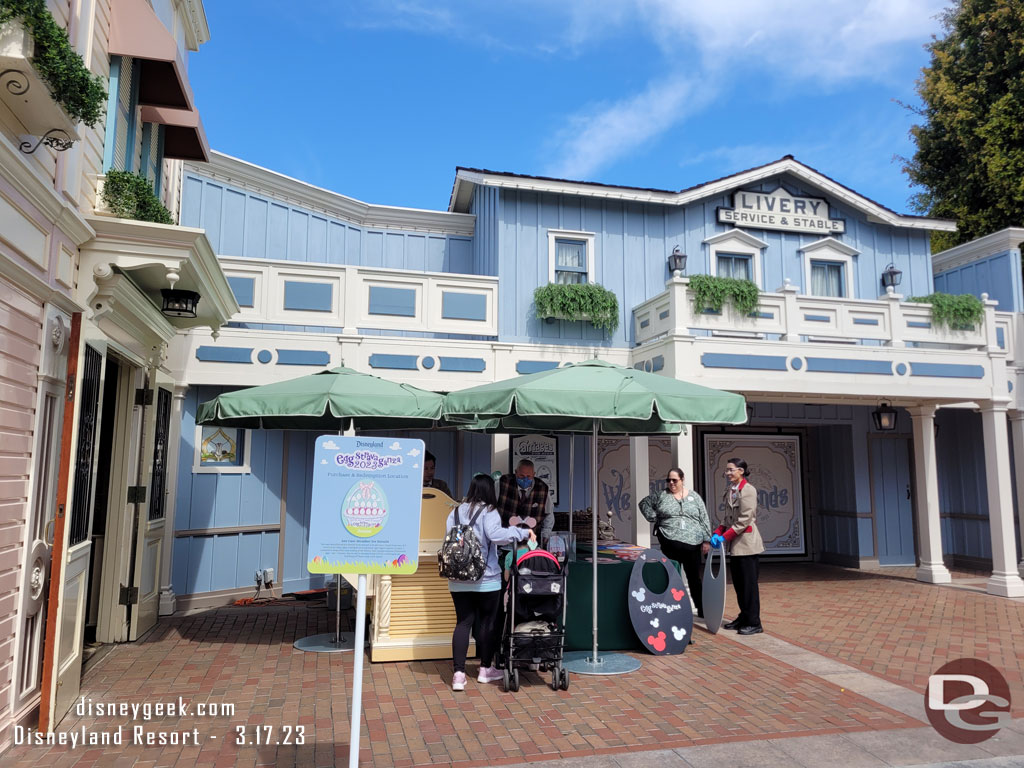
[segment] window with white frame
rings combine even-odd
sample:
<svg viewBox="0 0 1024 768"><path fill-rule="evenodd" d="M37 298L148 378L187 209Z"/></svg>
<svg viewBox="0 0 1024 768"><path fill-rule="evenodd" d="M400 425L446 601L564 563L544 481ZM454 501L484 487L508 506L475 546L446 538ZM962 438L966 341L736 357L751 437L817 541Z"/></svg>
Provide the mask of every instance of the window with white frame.
<svg viewBox="0 0 1024 768"><path fill-rule="evenodd" d="M250 472L251 431L247 429L196 425L193 473L238 474L246 474Z"/></svg>
<svg viewBox="0 0 1024 768"><path fill-rule="evenodd" d="M768 243L739 229L734 229L706 238L703 242L709 248L709 270L712 275L750 280L763 289L762 270L762 250L768 247Z"/></svg>
<svg viewBox="0 0 1024 768"><path fill-rule="evenodd" d="M811 294L816 296L835 297L846 297L845 274L845 265L840 262L817 260L811 259Z"/></svg>
<svg viewBox="0 0 1024 768"><path fill-rule="evenodd" d="M564 284L582 284L594 281L594 251L595 233L548 229L549 261L549 282Z"/></svg>
<svg viewBox="0 0 1024 768"><path fill-rule="evenodd" d="M752 256L743 254L720 253L720 252L716 254L716 272L718 276L739 279L750 280L752 277Z"/></svg>
<svg viewBox="0 0 1024 768"><path fill-rule="evenodd" d="M844 298L853 296L853 275L854 258L859 254L858 250L832 237L827 237L799 248L804 260L804 292L810 295L825 297Z"/></svg>

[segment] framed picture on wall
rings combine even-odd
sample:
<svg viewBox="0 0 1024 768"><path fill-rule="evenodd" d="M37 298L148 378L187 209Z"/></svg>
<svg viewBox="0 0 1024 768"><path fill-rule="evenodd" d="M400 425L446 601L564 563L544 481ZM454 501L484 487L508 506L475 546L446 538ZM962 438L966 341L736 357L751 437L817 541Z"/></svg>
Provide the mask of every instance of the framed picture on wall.
<svg viewBox="0 0 1024 768"><path fill-rule="evenodd" d="M763 539L767 554L804 555L806 547L802 490L800 437L795 435L761 435L709 434L705 433L703 437L706 504L713 528L722 523L725 506L723 499L728 483L724 476L724 469L730 457L739 457L747 462L750 473L748 480L755 488L758 496L757 525Z"/></svg>
<svg viewBox="0 0 1024 768"><path fill-rule="evenodd" d="M539 435L518 435L511 438L511 471L514 472L520 461L526 459L533 461L536 477L548 485L552 498L553 504L558 505L558 446L556 437Z"/></svg>

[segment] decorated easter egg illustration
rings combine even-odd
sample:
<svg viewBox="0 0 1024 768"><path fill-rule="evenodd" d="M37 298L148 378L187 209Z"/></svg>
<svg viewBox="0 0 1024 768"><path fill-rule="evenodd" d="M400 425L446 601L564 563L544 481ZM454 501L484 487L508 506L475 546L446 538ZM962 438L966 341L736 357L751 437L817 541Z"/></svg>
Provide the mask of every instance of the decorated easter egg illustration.
<svg viewBox="0 0 1024 768"><path fill-rule="evenodd" d="M389 514L388 501L383 490L376 482L372 481L358 481L348 492L342 505L342 521L348 531L359 538L371 537L381 532Z"/></svg>

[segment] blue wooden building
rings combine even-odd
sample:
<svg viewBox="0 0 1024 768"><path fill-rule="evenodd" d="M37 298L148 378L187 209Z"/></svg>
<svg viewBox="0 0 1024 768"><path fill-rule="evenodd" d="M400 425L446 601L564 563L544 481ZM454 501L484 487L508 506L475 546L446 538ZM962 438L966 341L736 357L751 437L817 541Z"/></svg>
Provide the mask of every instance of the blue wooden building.
<svg viewBox="0 0 1024 768"><path fill-rule="evenodd" d="M743 393L750 403L748 424L724 430L693 427L685 437L606 439L599 446L602 498L595 504L626 540L649 542L650 529L634 508L671 466L683 467L692 486L714 502L721 482L716 467L726 450L742 451L758 464L771 555L862 567L911 566L921 581L948 582L951 564L985 568L993 594L1024 595L1018 568L1020 532L1012 446L1024 452L1024 423L1016 406L1022 294L1019 230L1008 230L942 254L930 254L930 232L955 228L951 222L895 213L790 157L679 191L613 186L458 167L447 211L426 211L364 203L214 152L210 164L183 166L180 224L204 229L241 309L216 333L198 329L176 338L167 360L176 381L173 420L180 429L174 495L173 565L164 589L166 609L219 604L251 592L255 569L275 568L284 593L321 585L305 571L313 435L305 432L212 430L195 426L197 405L230 388L281 380L338 364L443 392L594 357ZM515 438L437 431L415 433L438 458L438 475L460 494L475 470L509 469ZM589 322L537 317L532 296L539 285L596 282L616 294L620 315L617 329L609 334ZM699 274L751 278L761 291L759 308L751 315L695 309L688 276ZM588 440L557 437L557 512L590 507ZM974 293L984 300L984 319L973 328L949 329L932 320L929 305L906 301L936 291ZM203 447L212 439L231 443L232 460L214 457ZM895 430L878 430L873 415L895 408ZM685 269L670 270L672 253L685 254ZM899 284L887 290L882 278L899 272Z"/></svg>

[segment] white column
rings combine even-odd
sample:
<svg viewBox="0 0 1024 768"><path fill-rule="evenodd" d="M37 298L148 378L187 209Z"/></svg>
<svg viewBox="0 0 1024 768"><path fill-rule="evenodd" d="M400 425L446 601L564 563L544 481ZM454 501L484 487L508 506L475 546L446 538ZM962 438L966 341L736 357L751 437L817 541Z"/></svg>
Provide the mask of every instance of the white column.
<svg viewBox="0 0 1024 768"><path fill-rule="evenodd" d="M693 436L691 425L684 425L685 432L671 438L671 453L674 462L673 466L682 469L684 473L684 483L687 488L694 489L697 484L696 469L694 465Z"/></svg>
<svg viewBox="0 0 1024 768"><path fill-rule="evenodd" d="M912 418L915 462L916 512L919 543L919 565L916 577L920 581L932 583L951 583L951 575L943 563L934 428L935 405L923 405L908 409Z"/></svg>
<svg viewBox="0 0 1024 768"><path fill-rule="evenodd" d="M801 322L797 298L799 287L791 284L790 280L786 277L783 286L776 290L784 295L784 323L785 333L781 336L781 341L788 342L799 342L799 335L797 331Z"/></svg>
<svg viewBox="0 0 1024 768"><path fill-rule="evenodd" d="M1012 470L1016 476L1017 506L1020 522L1021 549L1024 553L1024 411L1011 411L1009 415L1014 455L1014 466ZM1024 578L1024 556L1017 569L1019 574Z"/></svg>
<svg viewBox="0 0 1024 768"><path fill-rule="evenodd" d="M904 298L902 294L895 293L893 286L886 287L886 293L879 298L888 302L889 311L888 315L890 340L885 342L883 346L896 347L905 347L903 339L904 324L901 303Z"/></svg>
<svg viewBox="0 0 1024 768"><path fill-rule="evenodd" d="M989 518L993 563L993 571L987 585L987 593L1008 597L1024 597L1024 584L1018 572L1016 554L1016 541L1013 518L1012 492L1006 419L1007 403L991 402L982 403L982 414L989 513Z"/></svg>
<svg viewBox="0 0 1024 768"><path fill-rule="evenodd" d="M167 447L168 452L166 470L165 526L162 548L158 615L172 615L176 609L176 596L172 589L171 579L176 511L176 492L180 454L182 446L181 431L184 398L189 386L175 386L173 392Z"/></svg>
<svg viewBox="0 0 1024 768"><path fill-rule="evenodd" d="M649 486L650 470L648 436L629 437L630 449L630 466L632 509L633 520L630 533L632 543L640 546L651 547L651 525L640 513L638 507L640 501L650 494Z"/></svg>
<svg viewBox="0 0 1024 768"><path fill-rule="evenodd" d="M510 436L506 434L494 434L492 436L490 472L499 471L504 474L509 472L510 452Z"/></svg>

